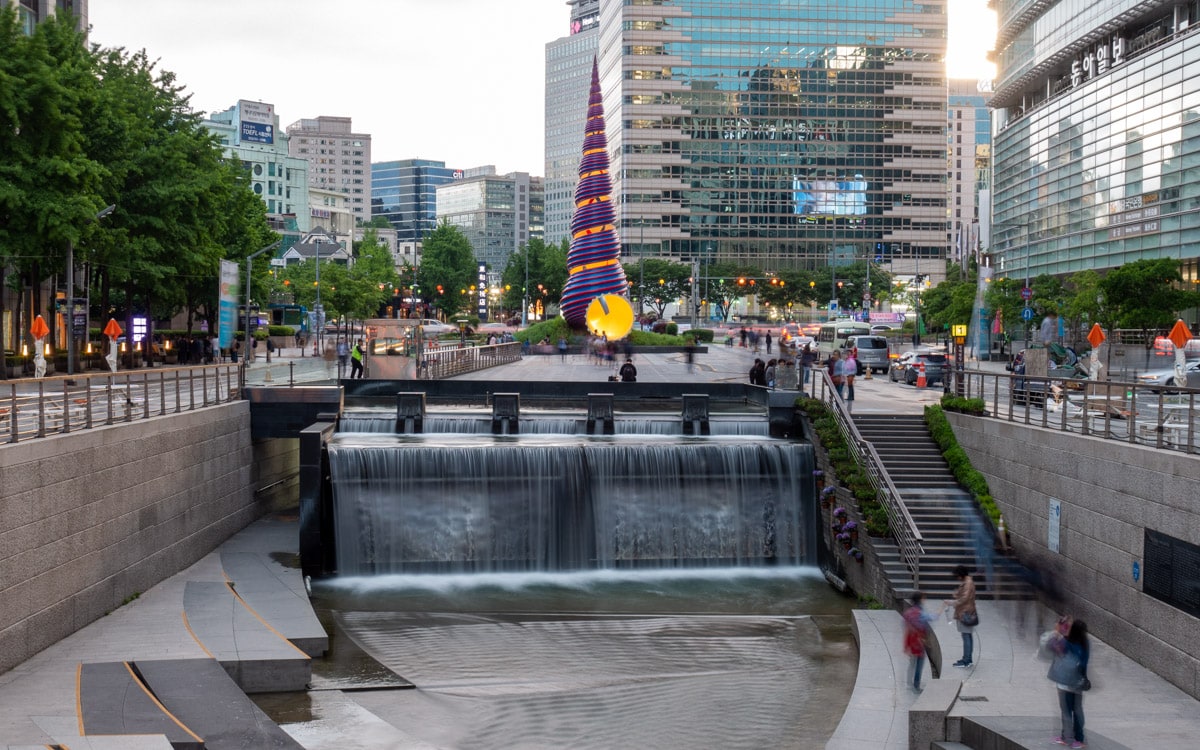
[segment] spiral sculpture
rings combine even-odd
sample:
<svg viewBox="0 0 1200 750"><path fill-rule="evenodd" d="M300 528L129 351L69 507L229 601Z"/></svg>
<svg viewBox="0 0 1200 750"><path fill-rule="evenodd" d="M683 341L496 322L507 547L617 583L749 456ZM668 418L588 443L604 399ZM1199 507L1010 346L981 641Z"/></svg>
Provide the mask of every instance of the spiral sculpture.
<svg viewBox="0 0 1200 750"><path fill-rule="evenodd" d="M579 170L579 180L575 192L575 213L571 225L572 234L567 258L568 278L561 299L561 314L573 328L585 327L587 309L592 300L601 295L614 294L627 299L628 287L626 276L619 261L620 245L615 226L604 114L596 60L594 58L585 136Z"/></svg>

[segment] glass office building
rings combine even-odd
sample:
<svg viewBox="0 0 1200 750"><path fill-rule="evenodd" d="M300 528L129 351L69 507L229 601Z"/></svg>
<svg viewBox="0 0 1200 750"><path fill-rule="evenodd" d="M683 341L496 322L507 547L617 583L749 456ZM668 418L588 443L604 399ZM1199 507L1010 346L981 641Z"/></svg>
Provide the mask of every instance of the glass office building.
<svg viewBox="0 0 1200 750"><path fill-rule="evenodd" d="M1196 280L1196 259L1200 245L1200 181L1195 168L1200 164L1200 36L1200 3L1195 0L1063 0L1053 4L1027 0L996 1L1000 27L995 52L998 72L994 94L994 207L993 246L1007 275L1068 274L1085 269L1103 270L1141 259L1177 258L1185 262L1185 279Z"/></svg>
<svg viewBox="0 0 1200 750"><path fill-rule="evenodd" d="M942 0L862 0L852 3L797 3L787 0L629 0L600 3L600 69L614 182L625 256L658 255L684 260L731 260L764 268L813 267L877 255L897 273L911 272L918 259L942 261L948 247L947 161L946 3Z"/></svg>
<svg viewBox="0 0 1200 750"><path fill-rule="evenodd" d="M457 175L461 176L461 171L447 168L444 162L419 159L397 160L371 164L371 216L384 216L397 232L397 243L402 244L418 244L436 228L436 188L451 181Z"/></svg>

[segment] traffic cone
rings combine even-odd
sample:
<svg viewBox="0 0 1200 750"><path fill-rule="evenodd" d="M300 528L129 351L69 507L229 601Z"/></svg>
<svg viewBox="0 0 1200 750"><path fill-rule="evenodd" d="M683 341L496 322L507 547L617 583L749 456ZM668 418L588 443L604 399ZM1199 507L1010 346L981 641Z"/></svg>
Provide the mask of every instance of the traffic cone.
<svg viewBox="0 0 1200 750"><path fill-rule="evenodd" d="M916 387L921 388L927 387L925 364L921 361L918 365L918 375L916 383Z"/></svg>

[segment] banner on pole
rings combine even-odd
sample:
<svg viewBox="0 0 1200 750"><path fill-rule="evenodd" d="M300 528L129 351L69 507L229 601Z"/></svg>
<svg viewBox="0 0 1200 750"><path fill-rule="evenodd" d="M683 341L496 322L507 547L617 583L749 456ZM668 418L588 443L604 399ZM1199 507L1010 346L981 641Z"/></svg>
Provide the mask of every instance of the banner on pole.
<svg viewBox="0 0 1200 750"><path fill-rule="evenodd" d="M224 349L232 346L237 325L238 299L239 293L238 266L234 261L222 260L220 272L218 334L219 346Z"/></svg>

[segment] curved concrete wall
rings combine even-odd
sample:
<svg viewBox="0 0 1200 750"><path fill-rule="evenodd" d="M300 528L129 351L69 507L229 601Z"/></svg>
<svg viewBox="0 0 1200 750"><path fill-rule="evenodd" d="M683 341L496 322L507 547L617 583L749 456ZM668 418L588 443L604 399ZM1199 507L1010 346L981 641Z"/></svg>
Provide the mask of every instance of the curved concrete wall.
<svg viewBox="0 0 1200 750"><path fill-rule="evenodd" d="M1006 521L1014 547L1022 561L1055 573L1069 613L1086 620L1092 633L1190 694L1200 699L1200 640L1195 637L1198 619L1142 592L1142 581L1133 579L1134 562L1144 571L1144 530L1151 529L1200 546L1200 458L1174 452L947 412L957 438L976 468L984 474ZM1049 551L1050 499L1061 502L1060 553Z"/></svg>
<svg viewBox="0 0 1200 750"><path fill-rule="evenodd" d="M240 402L179 414L105 427L0 447L0 661L1 673L120 605L125 600L188 566L263 513L266 502L251 491L253 480L249 404Z"/></svg>

